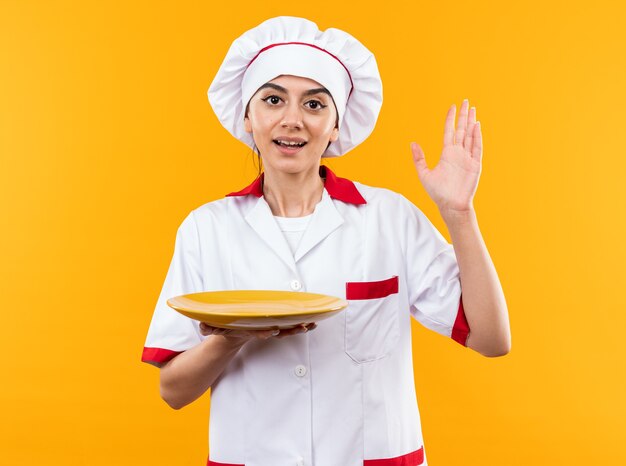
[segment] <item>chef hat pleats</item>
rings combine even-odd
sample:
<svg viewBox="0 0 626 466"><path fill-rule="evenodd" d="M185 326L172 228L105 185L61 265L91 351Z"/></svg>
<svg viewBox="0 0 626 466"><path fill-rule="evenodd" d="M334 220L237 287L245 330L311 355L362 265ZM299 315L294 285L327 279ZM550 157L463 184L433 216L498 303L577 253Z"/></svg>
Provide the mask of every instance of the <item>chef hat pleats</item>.
<svg viewBox="0 0 626 466"><path fill-rule="evenodd" d="M337 108L339 124L339 138L326 149L323 156L327 157L343 155L366 139L374 128L382 103L382 85L376 61L372 53L351 35L338 29L330 28L322 32L314 22L301 18L283 16L270 19L243 34L233 42L208 91L209 101L220 122L234 136L249 146L254 148L254 141L251 134L246 132L244 126L245 108L250 99L262 85L281 75L294 75L308 78L318 82L330 92Z"/></svg>

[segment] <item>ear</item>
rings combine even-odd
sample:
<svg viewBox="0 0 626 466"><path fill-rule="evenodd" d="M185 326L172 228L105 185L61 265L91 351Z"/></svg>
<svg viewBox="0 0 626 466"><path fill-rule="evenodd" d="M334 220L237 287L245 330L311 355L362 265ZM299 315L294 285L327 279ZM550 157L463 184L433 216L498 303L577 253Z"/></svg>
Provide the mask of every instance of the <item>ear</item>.
<svg viewBox="0 0 626 466"><path fill-rule="evenodd" d="M250 122L249 117L245 116L247 117L244 117L244 127L246 132L251 133L252 131L251 123Z"/></svg>

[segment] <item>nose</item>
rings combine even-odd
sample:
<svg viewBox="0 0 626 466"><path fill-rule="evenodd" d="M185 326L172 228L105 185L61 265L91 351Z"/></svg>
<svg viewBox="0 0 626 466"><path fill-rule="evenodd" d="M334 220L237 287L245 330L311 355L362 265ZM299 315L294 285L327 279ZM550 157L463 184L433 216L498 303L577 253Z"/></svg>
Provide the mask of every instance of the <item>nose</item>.
<svg viewBox="0 0 626 466"><path fill-rule="evenodd" d="M300 129L303 127L302 114L302 108L301 110L300 105L297 101L293 101L284 106L284 110L285 109L281 123L282 128L296 128Z"/></svg>

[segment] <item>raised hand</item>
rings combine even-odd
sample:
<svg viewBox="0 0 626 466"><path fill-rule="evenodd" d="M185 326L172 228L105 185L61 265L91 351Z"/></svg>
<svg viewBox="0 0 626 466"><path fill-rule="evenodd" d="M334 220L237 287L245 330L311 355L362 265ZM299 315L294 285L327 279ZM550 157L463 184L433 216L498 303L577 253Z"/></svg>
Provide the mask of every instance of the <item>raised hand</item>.
<svg viewBox="0 0 626 466"><path fill-rule="evenodd" d="M442 214L467 212L473 210L473 198L476 191L481 170L482 148L482 137L480 123L476 121L476 107L469 108L469 103L466 98L462 104L456 129L455 124L456 106L453 104L448 111L444 131L443 150L438 164L432 170L428 168L423 151L417 143L411 143L414 163L420 180L429 195L437 205Z"/></svg>

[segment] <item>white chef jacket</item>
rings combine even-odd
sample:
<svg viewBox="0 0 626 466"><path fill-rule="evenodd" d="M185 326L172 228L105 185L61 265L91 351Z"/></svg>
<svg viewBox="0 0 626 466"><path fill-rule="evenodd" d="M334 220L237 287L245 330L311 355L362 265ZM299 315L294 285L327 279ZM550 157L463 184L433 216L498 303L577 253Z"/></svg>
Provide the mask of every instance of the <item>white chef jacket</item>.
<svg viewBox="0 0 626 466"><path fill-rule="evenodd" d="M158 366L202 341L198 323L167 307L166 299L178 295L204 291L250 289L301 291L325 294L347 299L350 306L334 316L320 322L315 330L281 339L251 340L243 346L211 388L208 466L404 466L427 465L414 386L410 316L429 328L466 346L469 329L462 305L458 265L452 247L417 207L398 193L337 177L327 166L320 167L320 176L325 177L324 191L296 251L293 255L262 193L262 175L247 188L196 208L186 217L178 229L173 257L149 328L142 360Z"/></svg>

